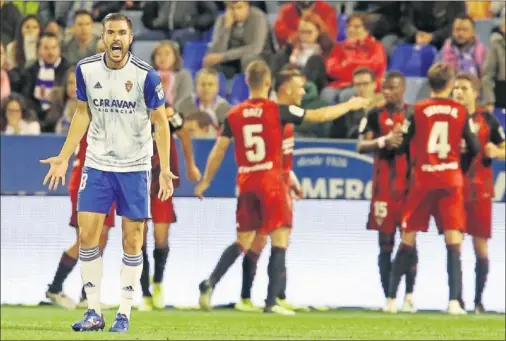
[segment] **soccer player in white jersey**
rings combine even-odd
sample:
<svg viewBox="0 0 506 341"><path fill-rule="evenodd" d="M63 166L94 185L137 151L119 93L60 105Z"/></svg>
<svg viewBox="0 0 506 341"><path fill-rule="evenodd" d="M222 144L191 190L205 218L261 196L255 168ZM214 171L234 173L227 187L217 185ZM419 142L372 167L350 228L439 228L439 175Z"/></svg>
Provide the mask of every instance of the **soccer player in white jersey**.
<svg viewBox="0 0 506 341"><path fill-rule="evenodd" d="M106 52L80 60L76 68L76 76L78 105L65 142L59 155L40 162L50 165L50 169L44 180L44 184L49 184L49 189L56 189L61 181L64 185L69 159L84 134L88 130L87 140L88 146L78 197L78 212L80 248L81 273L88 300L88 309L82 320L72 325L74 331L104 330L105 324L101 311L100 298L102 271L102 261L99 251L99 239L106 215L115 201L118 215L122 216L123 246L124 255L120 276L121 294L119 310L110 332L124 332L128 330L135 289L139 284L143 261L141 249L143 242L144 221L150 217L150 175L153 146L151 123L155 126L159 138L158 145L161 166L159 198L165 201L173 194L172 179L176 177L171 173L169 161L170 143L170 133L165 111L165 98L160 78L151 66L137 58L128 51L133 38L132 25L128 17L115 12L104 17L102 39L106 48Z"/></svg>

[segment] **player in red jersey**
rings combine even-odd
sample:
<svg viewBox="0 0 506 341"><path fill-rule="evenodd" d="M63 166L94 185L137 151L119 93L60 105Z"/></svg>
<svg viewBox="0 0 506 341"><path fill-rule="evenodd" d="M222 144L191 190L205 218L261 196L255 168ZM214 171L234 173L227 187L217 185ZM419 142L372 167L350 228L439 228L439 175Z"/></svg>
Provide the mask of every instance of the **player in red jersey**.
<svg viewBox="0 0 506 341"><path fill-rule="evenodd" d="M408 165L407 154L396 154L395 149L399 147L402 141L401 127L406 117L411 110L411 106L405 103L403 99L405 91L405 77L401 72L391 71L386 74L382 89L386 102L385 106L372 109L366 117L362 119L359 129L360 134L357 149L359 153L375 153L373 176L373 192L367 225L367 229L378 231L378 240L380 251L378 257L378 264L381 282L385 296L387 297L392 262L391 257L395 242L395 233L400 228L402 209L408 189ZM416 247L412 265L406 275L406 294L403 306L403 311L414 312L413 292L416 275L418 257Z"/></svg>
<svg viewBox="0 0 506 341"><path fill-rule="evenodd" d="M456 101L465 106L470 116L473 127L482 147L481 152L471 165L465 180L464 194L467 217L466 232L472 236L476 258L475 273L475 313L481 313L485 311L482 302L482 294L485 287L489 267L488 254L488 241L491 237L492 231L492 210L493 188L492 159L496 158L504 160L506 148L504 132L497 119L494 115L477 107L477 102L480 91L480 80L469 72L457 75L453 91L453 96Z"/></svg>
<svg viewBox="0 0 506 341"><path fill-rule="evenodd" d="M333 120L354 109L365 107L369 101L365 99L353 98L347 103L315 110L304 110L297 106L279 105L267 99L271 83L271 71L264 61L254 61L246 69L246 78L250 91L250 98L231 109L225 121L223 130L210 154L202 182L195 188L195 194L201 198L219 168L232 137L235 141L235 153L238 170L237 182L239 189L239 195L236 213L237 225L237 240L225 250L209 279L205 280L199 285L200 295L199 301L201 308L207 310L211 309L211 295L216 284L240 255L249 249L257 233L268 234L271 239L271 253L268 269L269 281L267 298L264 311L290 315L295 313L276 304L275 299L282 287L282 273L285 267L285 256L289 238L291 223L289 215L289 204L286 185L282 174L282 153L283 125L287 123L299 124L303 121L324 122Z"/></svg>
<svg viewBox="0 0 506 341"><path fill-rule="evenodd" d="M463 191L464 181L461 166L461 141L463 137L471 157L477 156L480 146L472 130L465 107L449 98L453 87L454 71L450 65L443 63L436 63L429 69L428 78L432 98L420 101L415 104L414 113L407 121L403 128L404 138L400 151L406 151L411 143L412 151L410 155L412 168L409 191L402 215L402 241L395 258L391 274L387 303L384 310L388 312L397 312L395 299L401 276L406 273L414 260L416 232L428 230L430 217L434 216L439 230L444 232L447 249L447 268L449 281L449 297L448 314L465 314L459 303L462 285L461 251L462 233L465 229L465 217Z"/></svg>
<svg viewBox="0 0 506 341"><path fill-rule="evenodd" d="M77 200L79 188L81 184L81 176L86 154L87 144L86 140L87 136L85 133L75 153L76 157L74 162L70 181L68 186L71 203L71 215L69 225L75 228L76 234L76 239L72 245L63 252L57 269L53 281L46 292L46 297L53 303L69 309L74 309L76 305L63 291L63 284L66 279L77 263L79 256L79 233L77 217ZM115 215L115 208L114 204L105 220L101 235L99 244L100 252L102 254L108 239L109 228L114 227ZM87 307L86 296L83 286L81 294L81 301L78 306Z"/></svg>
<svg viewBox="0 0 506 341"><path fill-rule="evenodd" d="M235 305L235 309L241 311L250 312L261 311L261 308L254 306L251 300L251 291L257 268L258 259L268 240L268 236L264 234L257 234L250 248L244 256L242 266L243 276L241 294L241 300ZM294 144L294 124L285 124L283 130L283 139L282 144L283 158L282 163L283 173L283 177L286 187L290 189L288 201L290 203L289 220L292 221L292 214L291 209L292 197L298 199L302 198L302 191L301 186L295 174L292 169ZM279 73L275 82L275 90L277 94L277 103L281 105L300 105L305 92L303 88L304 83L302 74L296 69L291 70L284 70ZM286 300L286 268L283 272L282 284L282 288L276 299L276 303L286 309L296 311L309 311L309 307L301 307L293 305Z"/></svg>
<svg viewBox="0 0 506 341"><path fill-rule="evenodd" d="M165 309L165 301L163 291L163 276L169 252L169 232L171 224L177 221L172 197L165 201L161 201L158 197L159 185L158 181L160 169L160 161L156 144L156 131L154 139L154 151L152 159L151 207L151 213L154 226L153 230L155 245L153 252L154 263L153 292L150 291L150 269L149 258L147 252L147 237L148 223L145 224L144 237L144 241L142 249L144 262L140 281L143 294L143 301L139 309L145 311L150 311L153 307L156 309ZM191 138L188 131L184 127L184 120L182 116L167 105L165 105L171 133L176 135L180 138L187 168L187 175L190 181L195 182L200 180L201 176L200 172L195 164ZM179 170L177 148L171 148L170 155L170 164L172 173L179 177ZM179 187L179 179L173 179L174 188ZM171 134L171 146L175 146L174 138Z"/></svg>

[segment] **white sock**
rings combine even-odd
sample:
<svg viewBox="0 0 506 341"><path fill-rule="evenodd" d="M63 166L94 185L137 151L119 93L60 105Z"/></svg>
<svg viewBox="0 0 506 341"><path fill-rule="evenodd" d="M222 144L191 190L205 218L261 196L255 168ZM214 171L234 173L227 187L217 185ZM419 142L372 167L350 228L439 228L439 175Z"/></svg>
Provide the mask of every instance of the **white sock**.
<svg viewBox="0 0 506 341"><path fill-rule="evenodd" d="M94 309L97 314L101 315L101 302L100 295L101 291L102 269L102 259L98 246L90 248L80 248L79 253L79 258L81 262L81 274L88 302L88 309Z"/></svg>
<svg viewBox="0 0 506 341"><path fill-rule="evenodd" d="M140 279L143 267L143 257L142 253L135 255L129 255L124 253L123 263L121 268L120 279L121 290L120 299L120 305L118 311L118 313L126 315L129 320L133 302L134 295L136 289L140 283Z"/></svg>

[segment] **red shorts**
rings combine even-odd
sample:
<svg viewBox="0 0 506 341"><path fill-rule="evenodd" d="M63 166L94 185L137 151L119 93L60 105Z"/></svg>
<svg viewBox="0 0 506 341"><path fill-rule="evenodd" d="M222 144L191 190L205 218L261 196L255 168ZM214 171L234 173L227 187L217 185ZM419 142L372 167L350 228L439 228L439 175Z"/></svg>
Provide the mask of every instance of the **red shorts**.
<svg viewBox="0 0 506 341"><path fill-rule="evenodd" d="M465 210L467 215L466 232L470 235L474 237L478 237L487 239L491 239L492 225L492 198L482 198L474 200L465 202Z"/></svg>
<svg viewBox="0 0 506 341"><path fill-rule="evenodd" d="M169 224L176 223L177 219L174 208L173 201L172 197L165 201L161 201L158 197L155 196L151 198L151 209L152 221L155 223L164 223Z"/></svg>
<svg viewBox="0 0 506 341"><path fill-rule="evenodd" d="M70 219L69 225L73 227L78 227L77 211L77 207L78 189L72 190L74 189L70 190L69 189L70 200L71 198L72 211ZM114 227L115 225L115 205L114 202L109 213L106 217L104 224L105 226Z"/></svg>
<svg viewBox="0 0 506 341"><path fill-rule="evenodd" d="M371 201L370 210L367 225L367 230L375 230L387 234L394 234L401 225L402 212L406 196L402 195L397 197L392 196L389 192L384 194L380 194L374 197Z"/></svg>
<svg viewBox="0 0 506 341"><path fill-rule="evenodd" d="M463 189L459 187L447 188L429 190L421 188L411 189L408 193L402 216L402 229L407 232L414 231L419 231L426 232L429 226L430 216L434 217L439 231L442 232L449 230L456 230L465 231L466 217L464 207Z"/></svg>
<svg viewBox="0 0 506 341"><path fill-rule="evenodd" d="M257 182L251 180L246 183L239 185L239 194L236 212L237 232L244 232L255 231L266 235L276 229L284 227L290 228L292 224L291 218L291 199L289 199L289 192L284 181L273 181L267 184L262 181Z"/></svg>

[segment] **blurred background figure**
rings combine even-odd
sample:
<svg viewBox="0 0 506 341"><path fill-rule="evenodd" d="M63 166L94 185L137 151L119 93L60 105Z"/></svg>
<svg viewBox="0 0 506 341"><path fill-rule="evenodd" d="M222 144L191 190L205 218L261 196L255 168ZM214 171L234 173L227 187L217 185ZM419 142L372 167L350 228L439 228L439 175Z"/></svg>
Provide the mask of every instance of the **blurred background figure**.
<svg viewBox="0 0 506 341"><path fill-rule="evenodd" d="M41 25L39 19L34 15L29 15L24 17L19 26L16 33L16 37L7 47L7 52L9 65L14 68L17 67L26 68L32 65L37 59L37 45L41 32Z"/></svg>
<svg viewBox="0 0 506 341"><path fill-rule="evenodd" d="M73 66L68 69L65 77L65 81L62 87L56 87L51 94L51 107L46 119L47 124L55 124L55 132L58 134L66 134L67 132L77 107L76 88L75 67Z"/></svg>
<svg viewBox="0 0 506 341"><path fill-rule="evenodd" d="M228 112L231 107L228 101L219 95L219 91L220 87L218 74L216 70L209 68L204 68L199 71L196 76L196 92L186 97L175 107L177 112L180 112L185 118L185 123L192 137L217 137L218 132L225 119Z"/></svg>
<svg viewBox="0 0 506 341"><path fill-rule="evenodd" d="M0 40L0 101L9 95L10 95L11 91L10 82L8 72L8 68L6 50L4 45Z"/></svg>
<svg viewBox="0 0 506 341"><path fill-rule="evenodd" d="M40 135L41 129L36 116L27 106L23 98L16 94L11 94L2 101L1 124L1 132L7 135Z"/></svg>
<svg viewBox="0 0 506 341"><path fill-rule="evenodd" d="M437 60L451 64L457 72L468 72L478 77L483 76L483 64L487 50L480 40L476 33L476 25L473 19L469 16L464 14L459 16L454 20L453 25L452 36L446 40L441 50Z"/></svg>
<svg viewBox="0 0 506 341"><path fill-rule="evenodd" d="M91 13L84 9L80 9L75 12L75 15L73 25L73 32L68 40L63 43L62 48L62 56L71 64L77 64L80 60L95 54L99 37L93 34L93 18Z"/></svg>
<svg viewBox="0 0 506 341"><path fill-rule="evenodd" d="M14 40L16 36L16 30L19 25L21 21L21 15L18 8L11 2L4 1L0 1L0 40L7 46L10 42Z"/></svg>
<svg viewBox="0 0 506 341"><path fill-rule="evenodd" d="M494 107L502 108L506 108L506 96L504 95L506 92L506 57L505 28L506 22L505 11L504 8L501 16L499 28L492 33L490 40L489 50L484 63L483 80L483 101L489 112L493 112Z"/></svg>
<svg viewBox="0 0 506 341"><path fill-rule="evenodd" d="M172 41L162 41L154 48L151 58L151 64L160 76L164 88L165 100L173 108L178 102L191 94L193 90L193 82L191 74L188 70L183 69L183 61L177 44Z"/></svg>

